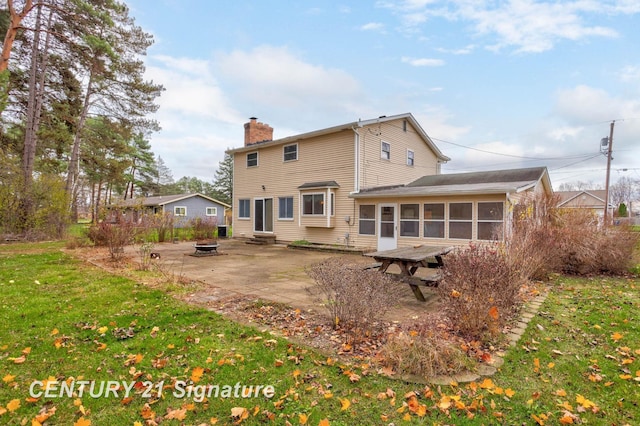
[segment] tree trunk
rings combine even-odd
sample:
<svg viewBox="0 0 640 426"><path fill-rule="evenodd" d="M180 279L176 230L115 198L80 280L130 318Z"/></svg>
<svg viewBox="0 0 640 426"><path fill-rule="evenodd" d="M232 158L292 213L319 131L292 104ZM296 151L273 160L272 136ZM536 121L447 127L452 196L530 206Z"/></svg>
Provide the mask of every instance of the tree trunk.
<svg viewBox="0 0 640 426"><path fill-rule="evenodd" d="M73 197L79 173L80 164L80 151L81 137L88 114L90 106L90 101L93 94L92 90L93 72L89 75L89 81L87 85L87 91L85 95L83 107L76 130L72 147L67 176L65 190L72 200L72 204L76 202Z"/></svg>
<svg viewBox="0 0 640 426"><path fill-rule="evenodd" d="M21 12L17 13L13 5L13 0L8 0L7 3L10 15L10 23L7 29L2 47L2 51L0 57L0 72L7 70L12 48L17 34L19 30L22 19L29 13L33 6L33 0L26 0L25 4Z"/></svg>

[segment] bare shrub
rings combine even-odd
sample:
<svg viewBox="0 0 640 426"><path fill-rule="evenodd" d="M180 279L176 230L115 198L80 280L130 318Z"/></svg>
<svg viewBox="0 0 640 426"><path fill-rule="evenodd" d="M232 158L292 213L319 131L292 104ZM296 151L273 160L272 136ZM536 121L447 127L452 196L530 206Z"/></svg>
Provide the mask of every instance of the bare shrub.
<svg viewBox="0 0 640 426"><path fill-rule="evenodd" d="M140 269L144 271L150 270L149 269L152 261L151 257L151 253L153 249L154 245L152 242L146 242L141 245L139 250L140 260Z"/></svg>
<svg viewBox="0 0 640 426"><path fill-rule="evenodd" d="M567 218L567 228L573 229L575 234L580 234L573 238L564 238L564 247L562 258L562 272L581 275L601 273L619 275L626 274L632 265L634 249L638 242L638 235L627 226L597 228L588 224L584 224L577 220L575 214Z"/></svg>
<svg viewBox="0 0 640 426"><path fill-rule="evenodd" d="M425 378L432 378L439 375L453 375L473 368L473 362L458 346L439 335L432 333L424 333L413 331L407 332L403 331L398 334L391 336L379 354L382 364L393 369L397 373L401 375L413 375Z"/></svg>
<svg viewBox="0 0 640 426"><path fill-rule="evenodd" d="M145 216L144 221L145 225L144 226L148 229L155 229L157 233L158 241L159 243L165 242L167 237L167 233L171 233L171 238L173 235L173 231L174 219L173 215L169 211L164 213L157 213L151 216Z"/></svg>
<svg viewBox="0 0 640 426"><path fill-rule="evenodd" d="M519 304L519 292L523 282L520 272L512 268L505 253L497 243L477 244L472 243L465 249L459 249L447 255L443 271L443 278L437 290L444 303L444 312L454 326L462 335L483 341L498 334L505 323L516 310Z"/></svg>
<svg viewBox="0 0 640 426"><path fill-rule="evenodd" d="M507 256L507 260L513 269L518 272L523 279L546 280L551 273L557 271L561 266L561 255L563 248L560 237L562 227L558 215L558 211L556 207L558 201L557 197L541 194L525 198L514 208L512 224L508 237L505 242L505 252Z"/></svg>
<svg viewBox="0 0 640 426"><path fill-rule="evenodd" d="M578 274L590 274L599 273L622 274L628 271L631 265L633 249L638 240L638 235L626 226L611 227L603 226L596 214L592 210L579 208L565 209L557 207L558 198L544 195L538 195L523 199L514 209L512 225L505 247L508 262L526 279L542 280L547 278L551 272Z"/></svg>
<svg viewBox="0 0 640 426"><path fill-rule="evenodd" d="M375 270L363 270L362 265L353 264L341 257L334 257L313 265L307 269L307 273L316 283L308 290L312 293L319 294L329 314L330 320L335 328L342 327L351 333L352 343L357 343L361 337L372 331L388 310L398 302L400 284L391 277Z"/></svg>
<svg viewBox="0 0 640 426"><path fill-rule="evenodd" d="M131 221L123 219L120 223L114 224L104 221L90 227L88 231L88 238L97 246L106 246L113 261L117 261L122 259L124 252L124 247L134 241L136 235L137 229L136 225Z"/></svg>
<svg viewBox="0 0 640 426"><path fill-rule="evenodd" d="M208 218L197 217L190 219L189 226L192 230L194 240L198 241L201 240L211 240L215 239L216 235L217 227L217 218Z"/></svg>

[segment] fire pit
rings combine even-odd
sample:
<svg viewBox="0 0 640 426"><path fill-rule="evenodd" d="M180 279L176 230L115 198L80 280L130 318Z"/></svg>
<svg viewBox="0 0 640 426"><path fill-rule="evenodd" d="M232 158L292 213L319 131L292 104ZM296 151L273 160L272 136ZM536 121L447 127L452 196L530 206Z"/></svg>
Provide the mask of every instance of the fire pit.
<svg viewBox="0 0 640 426"><path fill-rule="evenodd" d="M206 242L197 242L194 245L195 251L194 255L216 255L218 246L217 241L210 241Z"/></svg>

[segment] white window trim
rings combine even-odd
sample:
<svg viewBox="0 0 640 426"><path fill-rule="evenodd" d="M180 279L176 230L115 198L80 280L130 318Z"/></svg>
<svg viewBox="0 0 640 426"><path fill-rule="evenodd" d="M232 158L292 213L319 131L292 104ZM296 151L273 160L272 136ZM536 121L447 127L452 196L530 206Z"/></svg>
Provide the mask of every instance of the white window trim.
<svg viewBox="0 0 640 426"><path fill-rule="evenodd" d="M391 159L391 143L381 140L380 149L380 158L384 160L390 161ZM385 144L389 146L389 150L387 151L386 151L383 149ZM388 157L384 155L386 154L384 153L388 153Z"/></svg>
<svg viewBox="0 0 640 426"><path fill-rule="evenodd" d="M251 152L247 152L246 155L246 166L247 168L258 167L259 163L259 155L258 151L253 151ZM256 155L256 164L254 165L249 165L249 155L251 155L254 154Z"/></svg>
<svg viewBox="0 0 640 426"><path fill-rule="evenodd" d="M398 218L398 222L399 226L398 232L398 236L404 238L421 238L420 221L420 211L422 207L422 203L399 203ZM402 205L417 205L418 209L418 219L402 219ZM402 222L417 222L418 226L418 236L406 235L401 235Z"/></svg>
<svg viewBox="0 0 640 426"><path fill-rule="evenodd" d="M242 199L238 199L238 219L241 220L250 220L251 218L251 199L247 199L243 198ZM247 216L240 216L241 213L240 208L240 201L247 201L249 204L249 215Z"/></svg>
<svg viewBox="0 0 640 426"><path fill-rule="evenodd" d="M213 217L217 216L217 207L213 206L210 206L205 208L205 215L208 216ZM213 213L209 213L210 208L211 209L213 210Z"/></svg>
<svg viewBox="0 0 640 426"><path fill-rule="evenodd" d="M415 166L415 151L410 149L407 149L406 162L408 166L413 167ZM413 154L412 155L411 158L412 164L409 164L409 153Z"/></svg>
<svg viewBox="0 0 640 426"><path fill-rule="evenodd" d="M474 229L476 233L476 238L480 241L492 241L490 240L480 240L478 234L479 223L501 223L503 226L503 233L504 231L504 224L506 220L505 216L506 204L504 201L495 201L481 200L475 202L474 209L476 216L474 221L475 225ZM483 203L502 203L502 218L498 220L499 219L479 219L479 205Z"/></svg>
<svg viewBox="0 0 640 426"><path fill-rule="evenodd" d="M327 209L327 192L319 192L307 192L301 193L301 202L300 209L302 217L322 217L326 215ZM323 195L323 210L321 214L304 214L304 196L308 195Z"/></svg>
<svg viewBox="0 0 640 426"><path fill-rule="evenodd" d="M296 143L292 144L284 145L283 148L283 162L288 162L297 161L299 152L298 149L298 144ZM292 147L290 146L294 146L296 147L295 154L295 158L293 159L286 159L285 156L285 149L288 147Z"/></svg>
<svg viewBox="0 0 640 426"><path fill-rule="evenodd" d="M377 235L376 216L377 209L377 205L375 204L361 204L360 206L359 204L358 215L358 221L373 222L374 226L373 225L374 231L372 234L364 234L360 233L360 223L358 223L358 235L365 236L375 236ZM374 216L372 219L368 218L363 219L360 217L361 211L360 207L361 208L363 206L373 206L374 208Z"/></svg>
<svg viewBox="0 0 640 426"><path fill-rule="evenodd" d="M185 217L187 216L187 207L185 206L174 206L174 216ZM179 209L184 209L184 214L178 214L177 211Z"/></svg>
<svg viewBox="0 0 640 426"><path fill-rule="evenodd" d="M422 227L423 238L429 238L441 240L446 239L448 234L448 204L445 202L421 202L421 212L423 225ZM425 204L443 204L443 219L427 219L424 215L424 208ZM425 232L424 225L427 223L442 223L443 225L444 233L442 237L427 236Z"/></svg>
<svg viewBox="0 0 640 426"><path fill-rule="evenodd" d="M458 201L447 203L446 222L446 227L445 232L446 238L453 240L466 241L472 241L474 238L474 224L477 229L477 224L475 215L476 209L476 202ZM451 208L450 209L451 204L471 204L471 219L467 220L468 219L457 219L452 221L450 216ZM455 223L471 223L471 239L463 238L454 238L450 236L450 227L452 222Z"/></svg>
<svg viewBox="0 0 640 426"><path fill-rule="evenodd" d="M292 196L285 196L281 197L277 197L278 199L278 220L281 221L288 221L290 222L294 221L294 202L293 204L294 197ZM283 217L281 216L280 203L280 199L288 199L290 198L291 199L292 207L292 213L291 217Z"/></svg>

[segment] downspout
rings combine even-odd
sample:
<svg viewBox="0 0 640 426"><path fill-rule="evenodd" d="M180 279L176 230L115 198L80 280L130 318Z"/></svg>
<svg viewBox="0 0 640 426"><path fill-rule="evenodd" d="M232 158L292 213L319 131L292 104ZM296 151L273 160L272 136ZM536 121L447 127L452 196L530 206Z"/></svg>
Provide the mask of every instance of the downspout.
<svg viewBox="0 0 640 426"><path fill-rule="evenodd" d="M354 132L354 188L353 192L358 193L360 189L360 141L359 134L355 127L351 127Z"/></svg>

